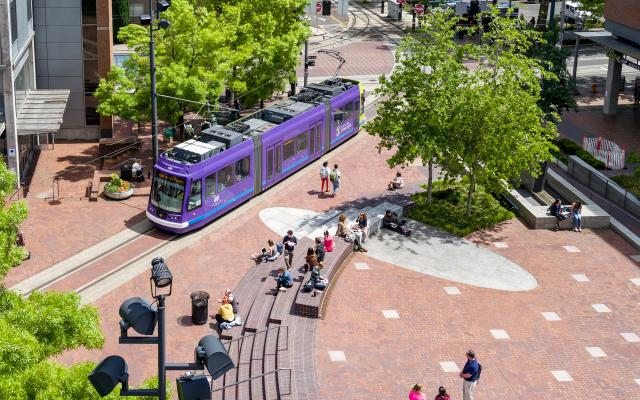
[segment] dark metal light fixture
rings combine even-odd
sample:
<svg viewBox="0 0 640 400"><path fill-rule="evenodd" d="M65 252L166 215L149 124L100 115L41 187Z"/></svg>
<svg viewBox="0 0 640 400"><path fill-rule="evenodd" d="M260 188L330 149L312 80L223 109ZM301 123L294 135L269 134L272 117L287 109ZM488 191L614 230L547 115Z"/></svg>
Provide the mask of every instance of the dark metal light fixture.
<svg viewBox="0 0 640 400"><path fill-rule="evenodd" d="M92 385L96 390L100 396L104 397L111 393L118 384L122 382L123 390L128 389L128 367L126 362L121 356L113 355L107 357L98 364L91 373L88 378Z"/></svg>
<svg viewBox="0 0 640 400"><path fill-rule="evenodd" d="M150 282L152 297L156 298L159 296L157 292L158 288L169 288L167 294L161 294L167 296L171 295L172 281L172 275L168 267L164 261L164 259L160 257L156 257L151 261L151 265L152 265Z"/></svg>
<svg viewBox="0 0 640 400"><path fill-rule="evenodd" d="M159 0L157 3L157 12L163 12L168 9L171 4L170 1L164 0Z"/></svg>
<svg viewBox="0 0 640 400"><path fill-rule="evenodd" d="M127 330L131 327L137 332L142 335L153 335L157 321L157 310L142 298L138 297L134 297L124 301L120 307L119 314L122 319L120 322L121 337L127 338Z"/></svg>
<svg viewBox="0 0 640 400"><path fill-rule="evenodd" d="M162 19L158 22L158 26L163 29L167 29L170 25L170 22L164 19Z"/></svg>
<svg viewBox="0 0 640 400"><path fill-rule="evenodd" d="M148 26L151 25L152 21L152 16L150 15L144 14L146 15L140 15L140 25L144 26Z"/></svg>

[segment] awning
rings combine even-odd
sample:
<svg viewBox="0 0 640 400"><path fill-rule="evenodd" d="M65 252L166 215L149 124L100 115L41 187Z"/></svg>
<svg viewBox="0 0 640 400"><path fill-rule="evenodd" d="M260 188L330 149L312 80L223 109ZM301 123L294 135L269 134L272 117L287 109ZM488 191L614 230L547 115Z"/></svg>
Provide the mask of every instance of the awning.
<svg viewBox="0 0 640 400"><path fill-rule="evenodd" d="M51 90L45 89L28 91L25 99L17 119L17 130L19 136L44 133L55 133L59 131L70 92L68 89Z"/></svg>
<svg viewBox="0 0 640 400"><path fill-rule="evenodd" d="M640 47L632 45L626 42L613 37L611 33L606 31L600 31L596 32L575 32L575 34L581 38L588 39L598 44L638 60L640 60Z"/></svg>

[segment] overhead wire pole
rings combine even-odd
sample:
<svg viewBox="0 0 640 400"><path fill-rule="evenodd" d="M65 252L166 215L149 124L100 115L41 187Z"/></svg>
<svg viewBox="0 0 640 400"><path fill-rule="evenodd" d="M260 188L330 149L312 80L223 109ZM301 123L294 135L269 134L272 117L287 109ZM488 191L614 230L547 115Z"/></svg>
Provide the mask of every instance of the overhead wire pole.
<svg viewBox="0 0 640 400"><path fill-rule="evenodd" d="M149 10L151 17L151 22L149 31L150 33L150 77L151 101L152 125L151 129L152 141L152 149L153 165L155 166L157 162L158 156L157 122L157 109L156 86L155 48L154 40L153 11L153 0L149 0ZM158 14L155 19L159 19L159 11Z"/></svg>
<svg viewBox="0 0 640 400"><path fill-rule="evenodd" d="M304 82L303 84L306 88L308 81L308 72L309 68L308 53L308 39L306 39L304 45Z"/></svg>

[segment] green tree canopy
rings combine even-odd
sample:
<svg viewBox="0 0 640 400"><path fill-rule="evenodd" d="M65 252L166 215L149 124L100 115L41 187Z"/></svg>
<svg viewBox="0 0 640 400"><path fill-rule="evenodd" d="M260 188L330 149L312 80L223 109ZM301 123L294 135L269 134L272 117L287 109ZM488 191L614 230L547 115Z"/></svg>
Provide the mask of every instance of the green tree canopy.
<svg viewBox="0 0 640 400"><path fill-rule="evenodd" d="M28 209L26 202L23 200L7 203L8 197L12 195L15 189L16 175L8 169L3 157L0 154L0 280L4 279L9 270L17 265L23 260L27 252L16 244L20 225L26 220Z"/></svg>
<svg viewBox="0 0 640 400"><path fill-rule="evenodd" d="M381 145L385 147L395 147L396 152L390 160L390 164L425 154L433 154L452 176L468 175L470 182L467 203L467 216L471 211L471 201L477 182L492 190L500 191L505 181L518 180L522 172L539 173L539 162L550 158L551 139L557 134L555 125L545 120L545 114L538 104L541 92L540 78L553 77L536 59L525 56L534 41L541 40L538 32L521 27L522 21L499 17L495 9L489 21L489 30L481 35L479 43L473 46L455 43L449 39L455 35L453 24L447 22L451 17L450 11L437 11L425 17L423 27L414 38L408 37L398 52L399 65L389 81L381 78L382 86L378 93L385 97L379 117L367 126L369 130L382 138ZM422 87L411 79L411 73L419 76ZM419 115L421 119L401 115L401 113ZM427 71L430 77L424 76L421 71Z"/></svg>
<svg viewBox="0 0 640 400"><path fill-rule="evenodd" d="M308 25L301 18L306 0L231 0L227 1L209 0L174 0L169 9L161 15L172 23L167 30L159 30L154 33L156 48L157 93L198 102L215 101L226 87L240 94L245 105L251 105L270 96L295 77L295 68L299 59L299 47L308 34ZM119 40L135 51L122 68L116 67L102 80L96 93L99 101L98 112L103 115L115 115L138 121L150 120L149 27L129 25L120 29ZM198 109L196 104L158 97L158 113L160 118L176 122L187 110Z"/></svg>

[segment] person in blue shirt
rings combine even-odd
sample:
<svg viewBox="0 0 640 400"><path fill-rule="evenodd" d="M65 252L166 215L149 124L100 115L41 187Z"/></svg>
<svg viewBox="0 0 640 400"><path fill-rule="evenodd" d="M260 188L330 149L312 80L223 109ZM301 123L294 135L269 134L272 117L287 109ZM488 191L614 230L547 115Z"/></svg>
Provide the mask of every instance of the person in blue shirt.
<svg viewBox="0 0 640 400"><path fill-rule="evenodd" d="M461 371L459 375L463 380L463 400L474 400L473 394L479 377L479 365L475 357L475 354L473 350L469 350L466 354L467 360L462 371Z"/></svg>
<svg viewBox="0 0 640 400"><path fill-rule="evenodd" d="M278 276L274 278L277 284L277 291L286 291L286 288L291 288L293 285L293 281L292 277L291 272L283 267L280 267Z"/></svg>

